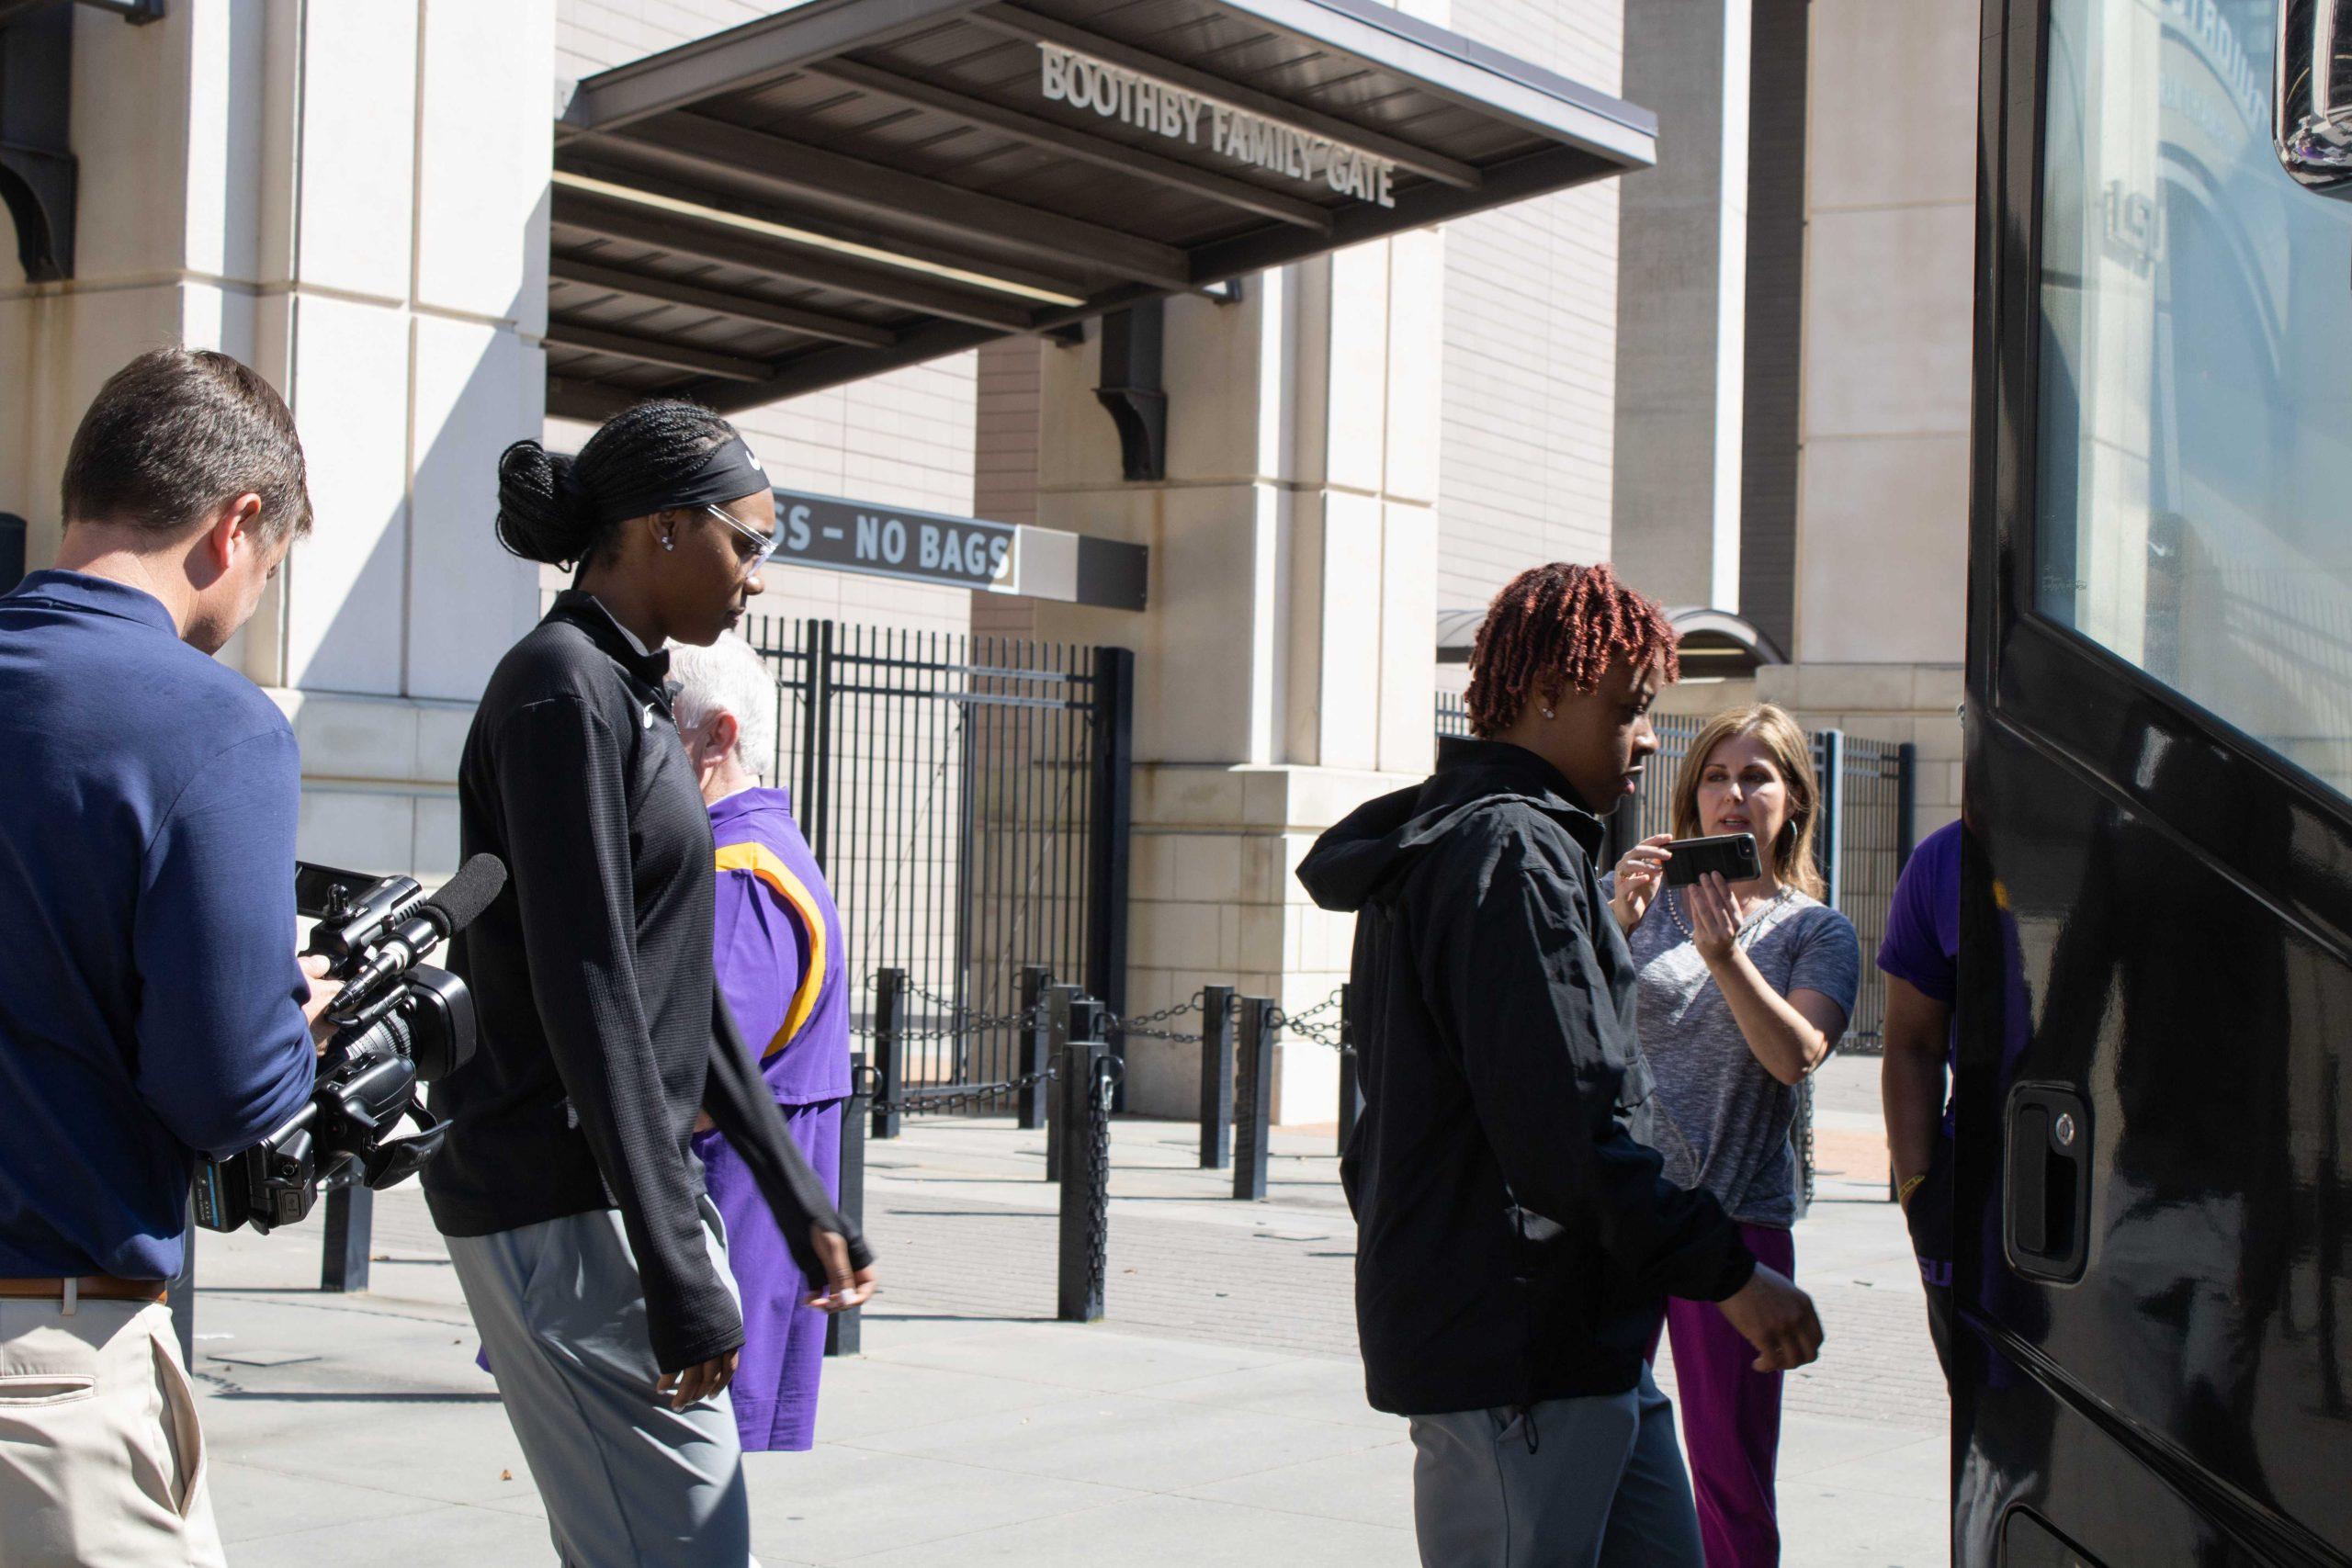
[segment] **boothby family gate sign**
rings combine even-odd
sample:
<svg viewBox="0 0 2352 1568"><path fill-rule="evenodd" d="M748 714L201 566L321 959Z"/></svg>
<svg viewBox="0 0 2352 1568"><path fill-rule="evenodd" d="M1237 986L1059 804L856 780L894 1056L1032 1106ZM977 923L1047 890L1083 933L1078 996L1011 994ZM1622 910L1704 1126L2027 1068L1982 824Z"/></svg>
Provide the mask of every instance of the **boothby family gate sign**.
<svg viewBox="0 0 2352 1568"><path fill-rule="evenodd" d="M1307 184L1320 183L1336 191L1393 209L1394 162L1056 44L1040 42L1042 96L1192 145L1206 145L1216 153Z"/></svg>

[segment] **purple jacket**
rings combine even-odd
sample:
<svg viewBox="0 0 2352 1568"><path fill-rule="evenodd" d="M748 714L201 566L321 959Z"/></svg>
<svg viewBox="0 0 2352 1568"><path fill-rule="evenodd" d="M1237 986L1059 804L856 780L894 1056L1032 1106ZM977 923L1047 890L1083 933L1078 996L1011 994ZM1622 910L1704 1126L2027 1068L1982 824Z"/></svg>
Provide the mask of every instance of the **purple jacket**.
<svg viewBox="0 0 2352 1568"><path fill-rule="evenodd" d="M851 1093L849 990L844 941L832 896L792 815L789 795L780 789L752 788L727 797L709 808L718 870L714 943L717 980L780 1106L803 1106L842 1098Z"/></svg>

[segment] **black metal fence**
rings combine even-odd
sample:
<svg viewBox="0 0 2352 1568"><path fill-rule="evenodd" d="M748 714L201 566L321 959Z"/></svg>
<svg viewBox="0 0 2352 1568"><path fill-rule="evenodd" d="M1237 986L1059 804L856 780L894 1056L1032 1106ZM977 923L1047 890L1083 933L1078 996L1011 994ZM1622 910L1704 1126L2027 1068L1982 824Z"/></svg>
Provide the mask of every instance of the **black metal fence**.
<svg viewBox="0 0 2352 1568"><path fill-rule="evenodd" d="M777 742L768 777L793 789L796 811L840 906L858 1007L872 996L865 978L885 967L905 975L904 1011L893 1021L903 1047L891 1093L910 1109L1011 1110L1010 1091L972 1096L972 1088L1017 1078L1023 1043L1020 968L1035 964L1076 979L1116 1010L1125 990L1132 655L1127 650L799 620L751 621L744 635L776 672Z"/></svg>

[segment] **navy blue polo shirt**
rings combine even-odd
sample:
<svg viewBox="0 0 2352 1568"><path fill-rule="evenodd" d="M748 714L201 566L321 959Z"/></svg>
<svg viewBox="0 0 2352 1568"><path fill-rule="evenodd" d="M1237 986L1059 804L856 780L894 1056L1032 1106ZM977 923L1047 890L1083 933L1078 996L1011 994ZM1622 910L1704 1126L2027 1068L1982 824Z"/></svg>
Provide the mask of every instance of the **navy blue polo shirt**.
<svg viewBox="0 0 2352 1568"><path fill-rule="evenodd" d="M251 681L179 640L164 605L139 589L82 573L38 571L0 603L0 1279L90 1274L160 1280L175 1274L181 1256L195 1154L226 1155L266 1136L301 1106L313 1082L292 887L300 786L299 751L288 721Z"/></svg>

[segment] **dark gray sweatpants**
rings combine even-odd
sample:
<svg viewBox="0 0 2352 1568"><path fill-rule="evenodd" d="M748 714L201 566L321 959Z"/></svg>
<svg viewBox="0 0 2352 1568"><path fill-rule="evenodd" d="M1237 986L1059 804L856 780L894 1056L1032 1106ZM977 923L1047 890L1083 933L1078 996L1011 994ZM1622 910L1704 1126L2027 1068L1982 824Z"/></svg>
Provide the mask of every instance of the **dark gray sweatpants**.
<svg viewBox="0 0 2352 1568"><path fill-rule="evenodd" d="M656 1389L661 1373L648 1339L642 1284L617 1212L594 1211L484 1236L445 1239L506 1410L548 1513L551 1533L563 1568L751 1568L750 1519L738 1430L727 1393L675 1412ZM700 1204L713 1268L732 1289L718 1213L705 1198Z"/></svg>
<svg viewBox="0 0 2352 1568"><path fill-rule="evenodd" d="M1410 1418L1415 1450L1415 1519L1420 1554L1426 1568L1703 1568L1704 1561L1690 1482L1675 1432L1673 1408L1644 1368L1638 1387L1623 1394L1548 1401L1528 1409L1479 1410Z"/></svg>

